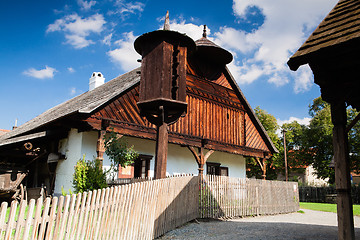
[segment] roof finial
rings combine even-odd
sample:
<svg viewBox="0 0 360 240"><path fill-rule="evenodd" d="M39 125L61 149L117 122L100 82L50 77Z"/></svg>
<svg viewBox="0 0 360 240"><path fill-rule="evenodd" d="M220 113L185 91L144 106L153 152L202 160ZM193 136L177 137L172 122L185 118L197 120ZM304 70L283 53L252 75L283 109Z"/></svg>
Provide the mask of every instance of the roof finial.
<svg viewBox="0 0 360 240"><path fill-rule="evenodd" d="M170 30L170 26L169 15L169 11L167 11L165 18L164 26L163 30Z"/></svg>
<svg viewBox="0 0 360 240"><path fill-rule="evenodd" d="M206 38L207 36L206 29L206 25L204 25L203 33L203 37Z"/></svg>

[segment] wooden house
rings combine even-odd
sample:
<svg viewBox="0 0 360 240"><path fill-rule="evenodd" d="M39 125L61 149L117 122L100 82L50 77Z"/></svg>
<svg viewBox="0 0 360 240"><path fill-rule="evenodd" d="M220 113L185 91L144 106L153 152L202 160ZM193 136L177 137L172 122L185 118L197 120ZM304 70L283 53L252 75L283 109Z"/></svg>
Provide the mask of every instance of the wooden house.
<svg viewBox="0 0 360 240"><path fill-rule="evenodd" d="M56 193L60 193L62 185L66 191L72 186L72 178L75 164L85 154L87 159L98 158L103 159L103 167L109 166L109 162L102 145L104 135L112 129L125 138L129 145L133 145L140 155L134 165L120 170L117 176L124 178L152 176L154 165L155 138L156 134L155 127L139 114L137 103L139 96L140 69L136 69L105 83L101 73L94 73L90 80L90 90L70 100L52 108L8 133L0 137L0 163L9 167L19 166L29 170L27 185L36 187L44 184ZM228 175L229 176L246 178L246 157L251 156L263 159L271 157L273 153L277 151L240 89L235 80L226 66L232 59L232 55L209 40L205 36L196 42L197 51L187 59L186 72L186 88L187 114L169 127L169 143L167 165L167 174L198 174L199 168L204 168L204 174Z"/></svg>

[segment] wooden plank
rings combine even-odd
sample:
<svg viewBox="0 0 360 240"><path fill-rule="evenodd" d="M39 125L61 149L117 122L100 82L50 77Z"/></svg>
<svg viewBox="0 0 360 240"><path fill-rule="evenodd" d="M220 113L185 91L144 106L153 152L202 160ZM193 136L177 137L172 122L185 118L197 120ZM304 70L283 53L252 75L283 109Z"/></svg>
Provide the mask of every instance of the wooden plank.
<svg viewBox="0 0 360 240"><path fill-rule="evenodd" d="M37 199L35 210L35 214L34 219L32 232L30 236L32 239L36 239L38 235L39 226L41 221L41 215L43 203L43 201L42 197L41 197Z"/></svg>
<svg viewBox="0 0 360 240"><path fill-rule="evenodd" d="M48 215L50 206L51 199L50 198L46 198L45 201L44 208L42 212L42 215L40 224L40 228L38 234L38 239L44 239L45 235L46 228L49 217Z"/></svg>
<svg viewBox="0 0 360 240"><path fill-rule="evenodd" d="M5 221L6 214L7 210L8 204L7 202L3 202L1 203L0 218L0 236L4 235L3 234L3 231L5 231L7 225Z"/></svg>
<svg viewBox="0 0 360 240"><path fill-rule="evenodd" d="M108 197L109 192L107 187L106 189L101 189L101 198L98 210L98 215L97 213L96 221L93 238L95 239L99 239L99 233L101 226L102 228L102 223L103 213L104 207Z"/></svg>
<svg viewBox="0 0 360 240"><path fill-rule="evenodd" d="M55 225L56 217L56 212L58 204L58 199L57 197L53 197L51 203L51 208L49 217L48 224L45 236L45 240L53 239L54 231L53 229Z"/></svg>
<svg viewBox="0 0 360 240"><path fill-rule="evenodd" d="M88 194L87 192L83 192L81 198L81 203L79 207L77 206L76 208L79 210L76 210L77 220L77 226L73 231L73 235L72 235L74 239L79 239L79 237L81 233L82 227L83 225L85 212L86 204L89 199L87 198Z"/></svg>
<svg viewBox="0 0 360 240"><path fill-rule="evenodd" d="M33 216L35 204L35 199L31 199L29 203L28 212L26 218L25 226L24 230L23 239L28 239L30 234L32 223L33 225Z"/></svg>
<svg viewBox="0 0 360 240"><path fill-rule="evenodd" d="M80 218L80 213L81 215L80 208L82 201L83 203L82 198L83 197L82 193L78 193L78 194L74 196L76 196L76 200L75 207L73 211L73 214L71 226L69 230L69 239L75 239L76 233L78 230Z"/></svg>
<svg viewBox="0 0 360 240"><path fill-rule="evenodd" d="M102 238L104 239L108 239L109 236L111 231L112 231L112 220L115 213L115 208L114 210L116 194L117 193L115 188L111 186L110 191L110 195L106 213L106 216L104 225L104 229L102 233Z"/></svg>
<svg viewBox="0 0 360 240"><path fill-rule="evenodd" d="M27 204L27 201L25 200L21 200L20 205L18 217L16 227L14 238L15 239L20 239L21 233L23 228L25 224L25 212ZM1 230L0 232L0 237L1 235ZM0 221L1 224L1 220ZM1 216L0 218L1 219Z"/></svg>
<svg viewBox="0 0 360 240"><path fill-rule="evenodd" d="M60 221L60 225L58 239L63 239L66 232L66 226L68 218L69 207L71 198L68 194L67 196L66 194L65 199L63 210Z"/></svg>
<svg viewBox="0 0 360 240"><path fill-rule="evenodd" d="M67 217L67 223L65 229L65 239L70 239L72 226L76 223L74 223L75 211L75 205L77 201L77 195L72 193L71 198L69 210Z"/></svg>
<svg viewBox="0 0 360 240"><path fill-rule="evenodd" d="M63 212L64 200L64 196L60 196L58 203L57 210L56 218L53 236L54 236L54 239L61 239L59 238L58 237L60 233L60 230L62 218Z"/></svg>
<svg viewBox="0 0 360 240"><path fill-rule="evenodd" d="M11 202L9 215L8 220L5 236L4 240L5 239L10 239L11 235L12 235L12 231L14 227L15 223L16 211L18 204L18 202L14 200L14 201Z"/></svg>

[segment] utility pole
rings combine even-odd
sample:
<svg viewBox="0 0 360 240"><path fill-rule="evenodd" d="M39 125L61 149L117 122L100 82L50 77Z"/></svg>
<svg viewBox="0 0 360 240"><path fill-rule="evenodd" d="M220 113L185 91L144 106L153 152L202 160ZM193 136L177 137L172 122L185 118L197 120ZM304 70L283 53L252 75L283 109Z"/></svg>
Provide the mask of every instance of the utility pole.
<svg viewBox="0 0 360 240"><path fill-rule="evenodd" d="M285 169L285 179L287 183L288 180L288 172L287 159L287 155L286 140L286 132L288 132L284 129L283 130L284 147L284 153Z"/></svg>

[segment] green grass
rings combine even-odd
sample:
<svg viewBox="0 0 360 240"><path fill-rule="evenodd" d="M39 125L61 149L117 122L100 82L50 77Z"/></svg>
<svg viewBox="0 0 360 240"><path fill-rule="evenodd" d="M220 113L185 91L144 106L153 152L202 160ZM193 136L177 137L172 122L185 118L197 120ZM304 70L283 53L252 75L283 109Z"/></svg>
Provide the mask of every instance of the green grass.
<svg viewBox="0 0 360 240"><path fill-rule="evenodd" d="M336 204L320 203L301 202L300 203L300 208L304 209L308 209L312 210L328 212L332 212L336 213L337 212L337 208ZM360 205L353 205L353 214L357 216L360 216Z"/></svg>

